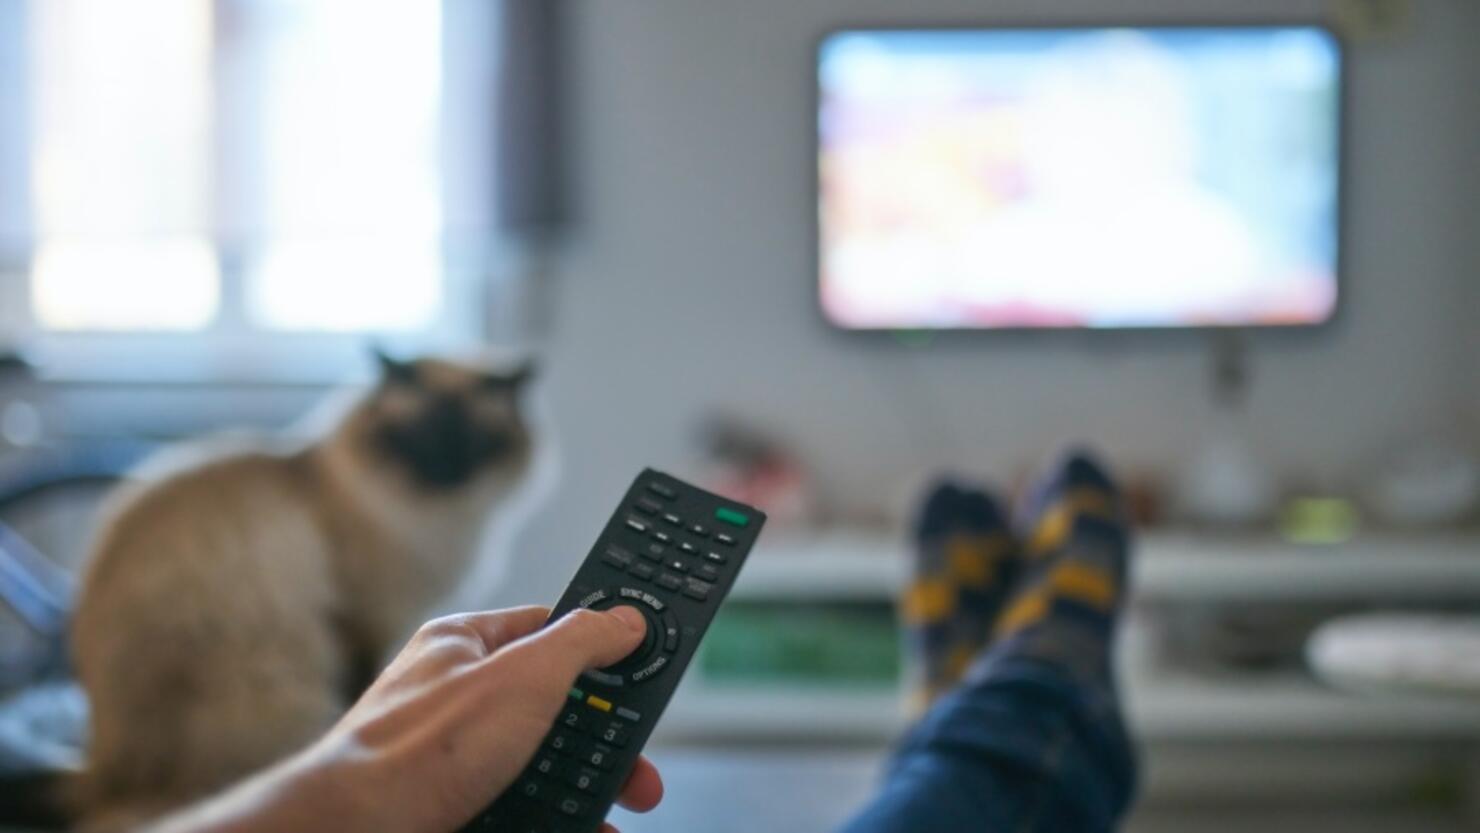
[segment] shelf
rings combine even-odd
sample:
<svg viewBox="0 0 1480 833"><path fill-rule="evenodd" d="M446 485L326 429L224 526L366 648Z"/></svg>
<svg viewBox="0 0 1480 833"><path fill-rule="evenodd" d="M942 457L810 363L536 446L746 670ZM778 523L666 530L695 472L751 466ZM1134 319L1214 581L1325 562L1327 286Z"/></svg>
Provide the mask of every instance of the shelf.
<svg viewBox="0 0 1480 833"><path fill-rule="evenodd" d="M1401 602L1480 600L1480 533L1370 534L1336 545L1298 545L1270 537L1206 536L1181 532L1153 532L1138 536L1134 575L1135 595L1141 600L1306 601L1339 600ZM888 600L894 598L905 580L908 567L905 544L893 536L877 531L844 528L813 533L786 533L762 539L732 591L732 598Z"/></svg>
<svg viewBox="0 0 1480 833"><path fill-rule="evenodd" d="M1480 740L1480 710L1474 700L1413 696L1359 696L1332 691L1297 676L1239 681L1168 677L1127 680L1125 697L1127 717L1139 739L1147 742L1202 740L1258 740L1305 741L1378 740L1473 742ZM823 742L881 744L893 739L906 725L894 692L770 688L705 688L699 680L681 687L657 731L666 742Z"/></svg>

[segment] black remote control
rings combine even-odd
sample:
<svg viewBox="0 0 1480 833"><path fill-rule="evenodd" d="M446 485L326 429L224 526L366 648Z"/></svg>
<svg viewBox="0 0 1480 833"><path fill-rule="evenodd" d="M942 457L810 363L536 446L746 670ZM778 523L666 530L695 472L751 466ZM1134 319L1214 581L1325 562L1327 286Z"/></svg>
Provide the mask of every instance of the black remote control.
<svg viewBox="0 0 1480 833"><path fill-rule="evenodd" d="M550 622L578 607L606 609L623 603L637 608L647 620L647 634L641 646L617 664L585 673L570 691L565 707L531 762L509 788L462 830L507 833L588 833L598 829L630 773L644 745L765 522L764 512L724 499L668 475L646 468L636 479L550 615Z"/></svg>

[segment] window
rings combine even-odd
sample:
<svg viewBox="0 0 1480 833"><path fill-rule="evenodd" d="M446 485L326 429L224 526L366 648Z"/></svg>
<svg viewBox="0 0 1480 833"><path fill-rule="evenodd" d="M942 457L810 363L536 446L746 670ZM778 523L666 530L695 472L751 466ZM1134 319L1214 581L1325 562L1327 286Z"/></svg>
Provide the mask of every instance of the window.
<svg viewBox="0 0 1480 833"><path fill-rule="evenodd" d="M20 43L0 44L0 75L13 66L24 82L0 89L0 196L0 254L10 251L12 289L3 299L24 310L0 316L0 327L22 330L45 362L86 376L332 376L357 357L368 337L430 349L477 337L481 324L477 300L491 212L490 52L494 23L484 4L417 0L28 0L0 0L0 28Z"/></svg>

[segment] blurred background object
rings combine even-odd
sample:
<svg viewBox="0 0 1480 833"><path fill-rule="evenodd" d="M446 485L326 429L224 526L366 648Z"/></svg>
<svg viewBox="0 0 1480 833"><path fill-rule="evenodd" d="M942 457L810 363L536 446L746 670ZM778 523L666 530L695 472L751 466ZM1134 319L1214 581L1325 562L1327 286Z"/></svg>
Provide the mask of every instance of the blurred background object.
<svg viewBox="0 0 1480 833"><path fill-rule="evenodd" d="M1128 480L1143 532L1121 674L1150 769L1132 831L1459 831L1480 827L1480 706L1467 693L1345 684L1402 653L1400 637L1458 632L1404 621L1463 623L1480 605L1476 467L1480 438L1480 236L1474 235L1480 8L1467 0L1319 0L1047 2L764 0L741 4L567 0L304 2L268 0L0 0L0 344L29 360L0 362L0 521L65 578L76 568L101 495L141 452L205 432L286 427L333 386L364 379L366 341L409 353L513 344L538 351L553 444L546 500L511 546L519 556L501 579L469 582L466 604L509 606L554 598L634 471L648 464L757 500L791 521L766 534L665 720L654 752L671 789L661 811L617 819L625 831L825 829L870 790L884 746L900 729L894 599L906 576L902 494L927 475L946 470L1003 483L1071 440L1102 448ZM819 39L842 26L956 29L1308 26L1333 26L1341 52L1339 135L1186 130L1213 143L1191 181L1247 182L1213 160L1239 158L1226 144L1283 136L1303 153L1339 140L1338 200L1319 177L1284 195L1292 205L1324 205L1338 301L1312 330L1022 333L840 332L822 307ZM1071 161L1094 131L1059 135L1066 156L1022 164L1009 108L961 112L972 142L942 134L917 146L971 173L944 183L862 163L904 185L867 191L868 229L1033 194L1025 177ZM55 641L0 609L0 665L33 682L55 676ZM889 266L899 293L939 284L940 270L886 248L864 266ZM1215 94L1192 99L1188 119L1249 118L1309 97L1292 92L1237 113ZM1097 261L1096 236L1057 227L1049 263ZM1139 101L1118 89L1093 116L1114 128ZM80 705L45 688L13 693L72 717ZM36 757L56 761L77 742L52 730ZM1226 67L1204 77L1244 90L1251 80ZM1101 270L1069 274L1069 300ZM1455 649L1424 668L1473 661Z"/></svg>

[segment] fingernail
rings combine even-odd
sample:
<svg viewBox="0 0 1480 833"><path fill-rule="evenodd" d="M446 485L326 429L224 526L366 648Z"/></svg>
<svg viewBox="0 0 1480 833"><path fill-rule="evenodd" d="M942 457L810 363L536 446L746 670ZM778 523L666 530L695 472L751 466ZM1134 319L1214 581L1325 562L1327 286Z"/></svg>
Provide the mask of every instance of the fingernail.
<svg viewBox="0 0 1480 833"><path fill-rule="evenodd" d="M646 632L646 620L638 610L628 605L619 605L609 611L613 616L619 619L629 628L640 633Z"/></svg>

